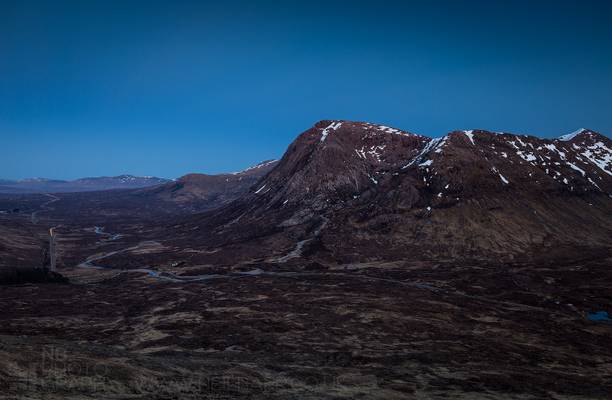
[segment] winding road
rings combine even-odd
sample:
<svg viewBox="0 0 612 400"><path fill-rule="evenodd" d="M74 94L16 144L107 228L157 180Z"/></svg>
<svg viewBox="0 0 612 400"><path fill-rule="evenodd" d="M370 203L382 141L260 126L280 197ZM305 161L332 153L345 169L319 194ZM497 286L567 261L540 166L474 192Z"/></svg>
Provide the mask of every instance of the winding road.
<svg viewBox="0 0 612 400"><path fill-rule="evenodd" d="M226 274L212 274L190 275L178 275L168 272L163 272L157 271L147 266L140 268L121 270L122 273L128 273L135 272L144 273L152 277L162 280L174 282L194 282L215 279L231 278L269 274L280 275L292 274L290 273L267 273L260 269L243 272L233 272ZM114 255L136 250L151 244L158 244L155 242L141 242L140 244L122 249L95 255L89 257L77 266L81 268L115 270L114 268L101 265L96 263L99 261ZM120 234L112 234L105 232L103 227L95 226L93 231L99 235L109 236L109 239L103 239L104 242L115 240L123 236Z"/></svg>
<svg viewBox="0 0 612 400"><path fill-rule="evenodd" d="M258 268L248 271L229 272L225 274L178 275L170 272L160 272L146 266L140 268L120 270L120 273L127 273L134 272L147 274L148 276L162 280L173 282L182 282L186 283L206 281L216 279L232 279L253 276L267 276L293 278L319 276L328 276L333 274L318 272L294 272L290 271L282 272L277 272L265 271ZM91 256L79 264L78 267L83 268L118 271L117 269L98 264L97 262L109 257L115 255L140 249L158 242L140 242L138 245ZM424 283L411 282L367 276L363 275L342 273L336 272L332 276L340 276L353 279L363 279L371 281L386 282L427 290L434 292L440 291L440 289ZM114 240L123 236L120 234L112 234L105 232L103 227L93 227L96 234L110 237L110 239L103 239L100 244L109 240ZM315 234L318 235L320 229L318 229ZM301 247L298 243L298 248Z"/></svg>
<svg viewBox="0 0 612 400"><path fill-rule="evenodd" d="M60 198L54 195L50 194L46 194L44 195L50 198L50 200L40 205L38 210L31 213L31 223L35 225L37 224L38 220L38 215L40 212L49 211L53 209L48 205L60 200Z"/></svg>
<svg viewBox="0 0 612 400"><path fill-rule="evenodd" d="M77 266L83 268L118 271L119 274L134 272L146 274L151 277L164 281L184 283L190 283L221 279L232 279L248 277L263 276L287 278L314 277L320 277L331 276L362 280L373 282L382 282L425 290L440 295L446 295L457 296L503 307L511 310L534 311L543 311L549 313L549 315L566 316L570 315L575 316L575 312L547 309L543 307L502 300L497 300L482 296L463 293L441 288L427 283L376 277L360 274L337 272L277 272L267 271L257 268L249 271L229 272L225 274L177 275L173 273L157 271L147 266L141 268L120 270L110 267L103 266L95 263L111 256L135 250L158 243L149 241L150 242L142 242L135 246L91 256ZM95 227L93 232L113 238L118 238L123 235L105 233L103 227Z"/></svg>

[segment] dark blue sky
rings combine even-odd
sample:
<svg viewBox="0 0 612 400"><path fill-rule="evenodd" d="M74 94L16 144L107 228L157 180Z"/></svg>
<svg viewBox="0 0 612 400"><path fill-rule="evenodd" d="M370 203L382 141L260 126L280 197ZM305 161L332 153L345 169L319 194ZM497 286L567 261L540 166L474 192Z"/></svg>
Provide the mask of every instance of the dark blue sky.
<svg viewBox="0 0 612 400"><path fill-rule="evenodd" d="M208 4L204 1L0 1L0 178L48 177L67 178L127 173L175 177L190 172L232 172L264 159L280 157L294 137L320 119L351 119L381 123L430 136L438 136L455 129L480 128L555 137L584 126L609 135L612 131L612 1L467 1L395 2L390 1L302 2L223 1Z"/></svg>

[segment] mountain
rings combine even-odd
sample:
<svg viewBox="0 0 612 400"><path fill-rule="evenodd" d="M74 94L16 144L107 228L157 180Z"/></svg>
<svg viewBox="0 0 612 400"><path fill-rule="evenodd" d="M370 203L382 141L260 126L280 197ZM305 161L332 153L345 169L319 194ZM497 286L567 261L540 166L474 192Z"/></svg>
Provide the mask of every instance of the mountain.
<svg viewBox="0 0 612 400"><path fill-rule="evenodd" d="M175 204L182 208L200 211L216 208L237 199L262 177L276 166L277 160L267 160L242 171L233 173L213 175L192 173L181 177L175 181L159 186L138 191L134 194L145 198L151 198Z"/></svg>
<svg viewBox="0 0 612 400"><path fill-rule="evenodd" d="M179 214L191 214L216 209L238 198L247 192L249 188L265 175L276 165L277 161L269 160L235 173L214 175L200 174L188 174L176 180L149 187L126 188L122 190L103 190L93 191L94 187L106 188L114 184L113 178L90 178L78 180L80 189L89 188L87 191L56 193L53 197L60 199L53 202L52 207L44 211L43 216L61 218L72 223L95 225L107 225L113 221L118 222L137 219L156 220L164 216L173 216ZM12 212L15 204L24 205L27 199L32 202L46 202L48 198L39 194L25 194L5 193L0 199L0 213ZM127 179L127 183L138 183L133 180ZM52 188L57 190L58 184ZM44 193L55 192L50 190Z"/></svg>
<svg viewBox="0 0 612 400"><path fill-rule="evenodd" d="M53 180L42 178L33 178L16 181L0 180L0 193L58 193L81 192L96 191L116 189L130 189L148 187L170 182L168 179L153 177L141 177L130 175L122 175L113 177L89 177L70 181L58 180Z"/></svg>
<svg viewBox="0 0 612 400"><path fill-rule="evenodd" d="M202 263L234 260L287 261L304 257L340 263L406 259L455 260L501 260L579 258L593 252L610 252L612 248L612 143L607 137L587 129L555 139L478 130L455 131L435 139L380 125L347 121L321 121L298 137L273 169L243 196L215 212L193 216L173 226L175 239L206 249L213 256L194 256Z"/></svg>

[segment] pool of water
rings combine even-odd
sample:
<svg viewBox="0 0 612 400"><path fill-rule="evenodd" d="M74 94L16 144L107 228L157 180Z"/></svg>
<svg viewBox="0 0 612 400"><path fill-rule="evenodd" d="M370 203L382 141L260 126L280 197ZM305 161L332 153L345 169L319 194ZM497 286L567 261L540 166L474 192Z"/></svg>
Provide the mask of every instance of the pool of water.
<svg viewBox="0 0 612 400"><path fill-rule="evenodd" d="M594 312L588 312L587 315L587 319L591 321L598 322L603 322L612 323L612 317L605 311L598 311Z"/></svg>

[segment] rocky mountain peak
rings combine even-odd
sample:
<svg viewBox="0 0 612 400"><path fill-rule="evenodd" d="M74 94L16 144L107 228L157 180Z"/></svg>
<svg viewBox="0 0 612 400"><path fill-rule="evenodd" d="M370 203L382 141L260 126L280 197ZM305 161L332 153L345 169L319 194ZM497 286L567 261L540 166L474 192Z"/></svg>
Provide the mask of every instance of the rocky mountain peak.
<svg viewBox="0 0 612 400"><path fill-rule="evenodd" d="M298 204L314 210L323 210L335 205L363 201L379 195L387 198L393 193L403 192L402 207L446 207L471 199L493 196L503 192L521 196L533 196L539 193L567 193L572 196L587 193L611 193L612 158L608 139L592 131L582 131L569 141L543 139L533 136L494 132L478 129L453 131L442 137L430 138L383 125L342 120L322 120L297 137L274 169L253 186L247 195L250 206L259 212Z"/></svg>
<svg viewBox="0 0 612 400"><path fill-rule="evenodd" d="M299 243L309 243L308 248L330 257L342 256L345 261L364 257L381 257L380 248L386 249L384 258L400 257L409 249L436 258L442 255L462 257L469 253L490 257L502 254L509 257L543 247L590 242L594 245L607 238L604 214L609 213L612 188L612 153L609 139L594 133L582 132L568 141L478 130L458 130L441 137L429 138L382 125L341 120L325 120L317 123L297 137L274 168L254 184L247 193L218 211L187 221L181 229L199 231L203 240L215 244L257 241L260 250L247 246L249 259L254 253L263 255L283 249L291 254L303 254L303 244L292 249L292 238L301 238Z"/></svg>
<svg viewBox="0 0 612 400"><path fill-rule="evenodd" d="M596 132L589 129L583 128L581 128L569 134L562 135L557 138L557 140L562 141L568 141L579 140L582 138L598 135L602 136L602 135Z"/></svg>
<svg viewBox="0 0 612 400"><path fill-rule="evenodd" d="M324 207L328 204L353 197L372 184L377 184L378 176L393 172L408 158L416 154L431 139L386 126L367 123L341 120L325 120L317 123L311 128L301 134L289 147L277 166L253 188L251 194L257 199L263 197L275 204L284 204L305 201L317 208Z"/></svg>

